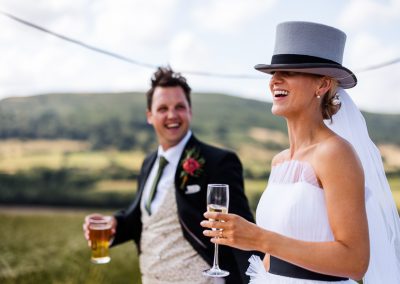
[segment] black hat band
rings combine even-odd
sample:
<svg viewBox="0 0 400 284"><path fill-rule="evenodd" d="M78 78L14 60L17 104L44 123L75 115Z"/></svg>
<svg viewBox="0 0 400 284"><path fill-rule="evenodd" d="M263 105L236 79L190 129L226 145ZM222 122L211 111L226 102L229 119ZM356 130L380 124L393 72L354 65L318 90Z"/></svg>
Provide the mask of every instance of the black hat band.
<svg viewBox="0 0 400 284"><path fill-rule="evenodd" d="M324 64L322 63L329 64L333 64L337 65L341 67L341 65L340 64L336 62L331 60L313 56L294 54L275 54L277 55L273 55L271 61L271 65L274 64L300 64L315 63Z"/></svg>

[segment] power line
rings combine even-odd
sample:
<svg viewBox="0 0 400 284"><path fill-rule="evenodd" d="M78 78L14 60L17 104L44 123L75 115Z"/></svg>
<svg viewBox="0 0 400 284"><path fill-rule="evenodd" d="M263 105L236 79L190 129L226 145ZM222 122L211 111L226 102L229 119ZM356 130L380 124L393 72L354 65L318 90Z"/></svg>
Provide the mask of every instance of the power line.
<svg viewBox="0 0 400 284"><path fill-rule="evenodd" d="M148 68L155 69L159 66L155 65L138 61L116 53L108 51L104 49L93 46L86 43L63 35L52 31L48 29L28 21L20 18L4 11L0 10L0 14L5 16L22 24L46 33L61 39L80 46L91 50L100 53L107 55L126 62L143 67ZM182 73L200 76L220 77L225 78L236 78L255 79L259 79L263 77L258 76L235 74L228 74L218 73L199 71L181 71Z"/></svg>
<svg viewBox="0 0 400 284"><path fill-rule="evenodd" d="M378 69L391 65L395 64L400 62L400 57L398 58L397 58L381 63L367 67L355 70L356 73L360 73L372 70Z"/></svg>
<svg viewBox="0 0 400 284"><path fill-rule="evenodd" d="M41 31L52 35L61 39L78 45L96 52L102 53L127 62L144 67L150 68L154 68L157 66L146 63L140 62L118 54L93 46L66 36L60 34L49 30L45 28L27 21L8 13L0 10L0 13L22 24Z"/></svg>
<svg viewBox="0 0 400 284"><path fill-rule="evenodd" d="M116 53L94 46L90 45L86 43L63 35L52 31L48 29L28 21L20 18L4 11L0 10L0 14L5 16L22 24L57 37L61 39L88 49L96 52L104 54L129 63L143 67L148 68L155 69L159 66L152 64L138 61ZM183 73L200 76L241 79L263 79L263 77L244 74L233 74L219 73L200 71L189 70L187 71L179 71ZM356 70L355 73L360 73L378 69L391 65L396 64L400 62L400 57L388 61L370 66Z"/></svg>

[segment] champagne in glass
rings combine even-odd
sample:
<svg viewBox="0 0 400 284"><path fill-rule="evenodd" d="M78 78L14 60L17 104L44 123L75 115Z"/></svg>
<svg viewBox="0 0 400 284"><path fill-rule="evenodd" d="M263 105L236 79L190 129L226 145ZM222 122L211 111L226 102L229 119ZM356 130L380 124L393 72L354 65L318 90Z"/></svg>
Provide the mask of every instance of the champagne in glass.
<svg viewBox="0 0 400 284"><path fill-rule="evenodd" d="M229 186L226 184L209 184L207 190L207 208L208 212L228 213L229 197ZM225 277L231 274L227 271L223 270L219 267L218 250L218 244L215 244L213 267L207 270L203 271L203 274L210 277ZM210 219L211 222L216 220ZM214 227L213 230L217 230Z"/></svg>
<svg viewBox="0 0 400 284"><path fill-rule="evenodd" d="M207 211L210 212L224 213L228 213L228 208L225 206L218 205L214 204L209 204L207 207Z"/></svg>

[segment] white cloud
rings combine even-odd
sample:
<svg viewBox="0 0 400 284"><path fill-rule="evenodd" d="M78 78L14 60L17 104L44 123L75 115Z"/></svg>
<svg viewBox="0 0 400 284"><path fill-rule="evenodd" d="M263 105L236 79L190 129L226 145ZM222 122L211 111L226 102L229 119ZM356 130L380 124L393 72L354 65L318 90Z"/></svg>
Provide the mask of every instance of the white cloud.
<svg viewBox="0 0 400 284"><path fill-rule="evenodd" d="M360 108L371 111L395 112L400 113L400 102L399 98L400 90L400 86L398 83L398 75L400 71L400 66L397 64L374 70L366 71L364 70L382 63L387 62L400 57L400 33L398 29L400 25L400 0L389 1L367 0L352 0L343 8L343 12L339 19L340 26L348 34L345 55L345 65L355 72L359 80L358 85L350 91L352 93L357 104Z"/></svg>
<svg viewBox="0 0 400 284"><path fill-rule="evenodd" d="M386 44L386 41L371 34L361 31L360 33L354 34L352 38L348 39L346 50L347 54L346 57L349 61L352 66L356 66L360 68L366 67L387 61L400 56L399 52L400 48L393 42L390 44Z"/></svg>
<svg viewBox="0 0 400 284"><path fill-rule="evenodd" d="M175 36L171 41L169 45L169 53L170 63L172 67L178 70L207 70L211 62L212 58L210 53L207 48L207 46L200 38L196 37L194 33L187 31L183 31Z"/></svg>
<svg viewBox="0 0 400 284"><path fill-rule="evenodd" d="M165 0L161 1L151 0L126 0L117 2L109 0L107 1L100 1L95 4L95 17L94 21L95 29L95 34L97 41L103 44L109 44L112 42L115 46L122 45L129 49L139 45L145 45L165 44L170 34L178 2L175 0Z"/></svg>
<svg viewBox="0 0 400 284"><path fill-rule="evenodd" d="M343 14L339 17L339 21L343 27L344 26L346 30L354 29L358 29L367 26L387 24L394 20L397 20L400 15L400 1L396 0L388 1L364 0L352 0L344 10Z"/></svg>
<svg viewBox="0 0 400 284"><path fill-rule="evenodd" d="M267 11L272 7L276 0L253 1L231 0L202 0L204 1L199 1L192 11L194 20L199 27L203 27L210 30L227 33L235 33L244 25L251 20L253 20Z"/></svg>
<svg viewBox="0 0 400 284"><path fill-rule="evenodd" d="M387 45L384 40L370 33L362 31L349 39L347 52L352 66L356 66L356 69L352 68L358 78L358 84L354 89L350 91L354 96L354 100L361 109L372 111L378 107L380 111L398 113L400 110L400 86L398 83L398 74L400 74L400 64L391 65L381 69L367 70L372 67L399 57L400 46L393 42Z"/></svg>
<svg viewBox="0 0 400 284"><path fill-rule="evenodd" d="M38 31L7 18L0 16L0 22L2 29L0 36L0 49L3 55L0 59L0 66L7 66L8 73L2 72L0 76L0 97L12 95L22 95L65 90L126 90L131 88L142 89L148 80L138 83L137 79L143 74L149 75L148 70L134 70L131 65L88 50L45 33ZM60 0L56 1L39 0L29 5L20 1L9 0L2 3L5 11L55 32L103 49L124 55L142 62L151 62L152 55L149 51L152 45L158 48L167 44L177 1L171 0L156 1L152 0L127 0L116 2L111 0L97 1Z"/></svg>
<svg viewBox="0 0 400 284"><path fill-rule="evenodd" d="M353 89L349 90L349 92L353 97L358 106L362 109L374 112L378 111L383 112L396 113L400 113L400 93L398 74L400 74L400 65L393 65L386 68L363 73L358 76L359 82L357 86Z"/></svg>
<svg viewBox="0 0 400 284"><path fill-rule="evenodd" d="M337 26L349 34L343 64L354 71L386 61L400 56L400 35L398 29L400 25L400 1L368 0L351 0L344 3L335 1L323 4L318 0L311 0L306 3L270 0L208 0L196 1L174 0L38 0L34 1L14 0L1 0L0 9L64 35L141 62L157 65L169 64L178 71L192 70L217 73L257 75L252 66L269 60L273 47L275 27L277 23L289 20L309 20ZM0 65L5 72L0 72L0 98L12 95L27 95L57 91L100 91L144 90L148 88L150 75L154 70L127 63L80 47L23 25L0 15L0 53ZM400 103L395 94L400 94L396 74L400 73L399 64L358 74L359 85L351 91L360 107L376 111L389 111L400 112ZM194 91L215 91L266 100L270 98L267 89L268 76L263 80L224 79L216 77L205 77L185 74ZM319 13L312 13L310 7L318 8ZM294 11L287 9L288 5L294 6Z"/></svg>

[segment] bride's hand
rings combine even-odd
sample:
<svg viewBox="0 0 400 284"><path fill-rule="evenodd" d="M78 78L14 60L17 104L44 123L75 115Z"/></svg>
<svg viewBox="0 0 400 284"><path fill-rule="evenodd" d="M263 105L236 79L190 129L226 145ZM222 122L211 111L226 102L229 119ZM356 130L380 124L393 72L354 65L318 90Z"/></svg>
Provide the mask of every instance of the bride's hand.
<svg viewBox="0 0 400 284"><path fill-rule="evenodd" d="M262 229L256 225L235 214L227 214L211 212L206 212L203 216L207 219L212 219L216 221L205 220L200 223L201 226L210 230L204 230L203 234L208 237L211 237L211 242L219 244L226 245L243 250L257 250L262 251L260 242L262 239ZM213 228L218 230L211 230Z"/></svg>

